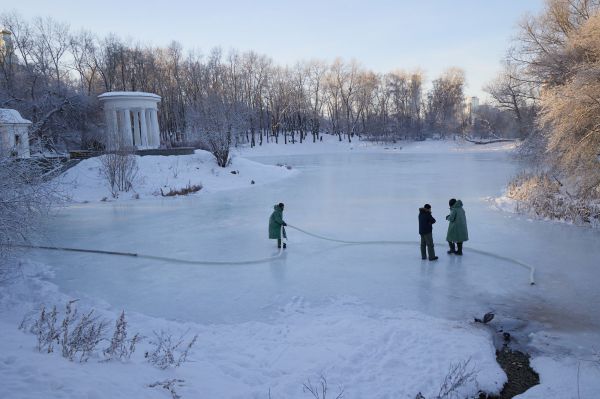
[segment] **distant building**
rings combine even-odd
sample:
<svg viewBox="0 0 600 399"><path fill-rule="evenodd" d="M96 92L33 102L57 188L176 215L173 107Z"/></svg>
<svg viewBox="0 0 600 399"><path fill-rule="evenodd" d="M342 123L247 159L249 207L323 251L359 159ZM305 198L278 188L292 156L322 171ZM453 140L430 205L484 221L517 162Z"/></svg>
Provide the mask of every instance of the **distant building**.
<svg viewBox="0 0 600 399"><path fill-rule="evenodd" d="M476 113L479 106L479 101L478 97L474 96L467 99L467 114L469 117L470 123L473 124L474 118Z"/></svg>
<svg viewBox="0 0 600 399"><path fill-rule="evenodd" d="M0 157L30 158L30 153L28 131L31 121L22 118L18 111L11 109L6 109L0 108Z"/></svg>
<svg viewBox="0 0 600 399"><path fill-rule="evenodd" d="M13 50L12 33L8 30L4 28L0 27L0 62L3 63L7 62L11 62L14 51Z"/></svg>

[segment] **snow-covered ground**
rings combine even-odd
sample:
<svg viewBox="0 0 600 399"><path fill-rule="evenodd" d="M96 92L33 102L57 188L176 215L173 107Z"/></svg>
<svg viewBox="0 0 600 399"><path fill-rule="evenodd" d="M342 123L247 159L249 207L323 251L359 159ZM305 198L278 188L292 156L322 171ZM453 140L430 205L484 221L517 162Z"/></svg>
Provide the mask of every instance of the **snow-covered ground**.
<svg viewBox="0 0 600 399"><path fill-rule="evenodd" d="M198 333L198 343L188 361L178 368L159 370L146 362L142 354L152 347L144 342L130 361L123 363L117 361L101 362L94 357L84 364L70 362L60 357L59 353L41 354L34 351L35 337L16 330L20 314L27 314L32 303L65 303L70 297L59 293L53 284L38 280L39 276L49 272L39 265L29 264L23 267L27 277L11 287L11 294L2 293L2 319L0 323L4 338L0 341L1 398L167 398L169 394L159 388L149 388L148 384L173 378L186 380L177 391L182 397L255 398L281 398L309 397L302 392L302 384L310 380L316 384L321 376L326 377L331 391L336 393L342 385L347 398L413 397L419 390L427 397L434 397L447 374L450 364L471 359L469 368L477 371L476 381L463 388L462 393L475 394L478 388L497 393L507 378L495 361L490 329L480 326L443 320L412 311L388 311L372 308L351 299L337 299L315 309L299 298L277 309L277 317L268 322L254 321L236 324L208 324L170 322L133 313L128 314L130 334L140 331L151 336L153 330L165 329L177 336L188 331L187 338ZM115 316L109 305L85 299L78 304L80 308L94 307L107 317Z"/></svg>
<svg viewBox="0 0 600 399"><path fill-rule="evenodd" d="M202 190L195 195L217 191L244 188L254 184L258 185L267 184L292 175L296 172L283 166L277 166L260 164L240 157L233 157L231 164L225 168L220 168L212 155L208 151L197 150L194 155L170 156L136 156L137 170L133 184L133 189L128 192L120 192L116 198L112 195L106 178L102 174L102 164L100 158L96 157L82 161L62 175L62 184L66 189L66 193L73 202L84 202L125 200L149 198L161 198L161 191L166 194L171 190L178 190L189 186L202 185Z"/></svg>
<svg viewBox="0 0 600 399"><path fill-rule="evenodd" d="M238 162L259 165L291 164L293 170L265 165L273 174L272 183L227 191L207 190L205 195L162 201L150 193L138 201L99 202L96 193L90 203L74 205L62 210L49 227L44 244L139 252L188 259L256 259L277 253L266 236L266 220L275 202L286 202L285 220L292 224L323 235L352 240L382 239L416 241L416 208L429 201L438 222L434 228L435 241L443 241L448 197L454 196L465 201L471 236L464 258L447 257L442 246L435 247L441 254L438 263L421 262L417 246L346 246L314 239L289 228L289 248L281 258L259 265L199 267L138 259L34 251L24 256L24 278L0 290L0 397L170 397L166 391L146 385L173 377L186 380L177 392L183 397L268 398L305 398L301 384L326 376L332 398L342 384L347 398L414 398L419 390L428 398L435 397L450 364L470 359L478 378L464 388L473 395L481 388L493 392L501 387L506 378L495 362L492 337L498 329L509 328L520 345L532 351L534 367L541 373L542 383L521 398L595 398L600 391L600 373L597 360L598 322L594 317L600 306L596 265L598 233L571 226L532 221L493 210L487 198L499 196L507 180L518 169L503 145L482 146L441 142L400 143L397 147L332 142L240 150L232 166L244 178L250 174ZM149 336L161 329L200 335L189 361L178 368L161 371L145 363L143 352L151 348L146 340L128 364L104 363L92 358L86 365L71 363L54 354L37 354L34 337L16 329L24 314L40 304L60 305L70 298L80 298L79 308L94 308L112 320L125 308L132 331ZM535 264L537 285L529 287L527 271L507 261L470 251L469 247ZM495 310L497 318L488 326L472 323L472 316Z"/></svg>

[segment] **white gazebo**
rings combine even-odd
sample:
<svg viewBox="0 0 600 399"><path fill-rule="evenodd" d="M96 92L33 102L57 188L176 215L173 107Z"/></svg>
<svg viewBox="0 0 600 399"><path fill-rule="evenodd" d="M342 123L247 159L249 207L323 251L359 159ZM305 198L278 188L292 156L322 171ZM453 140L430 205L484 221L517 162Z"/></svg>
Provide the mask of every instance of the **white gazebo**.
<svg viewBox="0 0 600 399"><path fill-rule="evenodd" d="M97 97L103 104L106 124L107 146L114 148L119 144L138 149L155 149L160 147L160 133L157 112L157 104L161 101L161 97L153 93L139 92L106 92Z"/></svg>
<svg viewBox="0 0 600 399"><path fill-rule="evenodd" d="M23 118L22 117L19 112L13 109L6 109L0 108L0 156L5 157L15 156L19 158L29 158L30 154L28 130L32 122Z"/></svg>

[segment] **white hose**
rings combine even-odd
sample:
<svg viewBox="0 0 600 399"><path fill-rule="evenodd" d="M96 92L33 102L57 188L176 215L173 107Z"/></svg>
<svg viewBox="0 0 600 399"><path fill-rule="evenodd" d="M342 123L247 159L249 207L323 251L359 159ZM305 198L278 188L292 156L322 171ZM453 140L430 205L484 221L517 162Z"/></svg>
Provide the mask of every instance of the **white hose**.
<svg viewBox="0 0 600 399"><path fill-rule="evenodd" d="M252 260L240 261L210 261L190 260L168 257L159 256L136 253L88 249L64 247L46 246L19 244L12 244L13 247L18 247L23 248L73 252L90 253L107 255L133 257L152 260L162 261L172 263L195 265L242 265L266 263L278 259L283 253L283 245L279 249L278 253L274 256ZM284 227L281 225L280 235L282 238L282 244L283 244L284 234Z"/></svg>
<svg viewBox="0 0 600 399"><path fill-rule="evenodd" d="M283 241L287 239L284 233L284 226L281 226L280 235L282 244L277 255L269 257L251 260L241 261L212 261L190 260L136 253L76 248L19 244L14 244L11 246L24 248L63 251L89 253L118 256L125 256L174 263L194 265L242 265L266 263L278 259L283 253ZM291 228L318 239L345 244L356 245L419 245L421 242L413 241L350 241L331 238L312 233L295 226L286 224ZM478 253L487 256L506 261L521 266L530 270L529 278L531 286L535 284L534 276L535 268L522 261L498 255L469 247L466 251ZM436 243L439 246L444 244Z"/></svg>
<svg viewBox="0 0 600 399"><path fill-rule="evenodd" d="M322 240L346 244L359 245L420 245L420 242L414 241L352 241L336 239L327 237L312 233L292 225L288 224L286 225L305 234ZM463 250L480 254L509 262L520 266L529 269L529 275L530 285L535 285L535 281L534 277L535 271L534 267L520 260L506 257L470 247ZM436 243L438 245L444 245L446 244Z"/></svg>

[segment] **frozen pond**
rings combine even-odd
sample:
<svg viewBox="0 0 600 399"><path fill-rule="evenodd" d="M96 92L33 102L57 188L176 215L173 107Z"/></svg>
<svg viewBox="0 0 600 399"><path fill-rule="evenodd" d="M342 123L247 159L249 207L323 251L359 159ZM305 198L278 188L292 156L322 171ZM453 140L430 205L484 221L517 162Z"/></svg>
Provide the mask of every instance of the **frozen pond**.
<svg viewBox="0 0 600 399"><path fill-rule="evenodd" d="M36 252L35 257L57 268L54 280L64 291L76 297L84 294L106 301L114 307L170 319L215 323L235 323L250 320L268 320L276 316L280 308L298 303L316 305L337 297L357 298L369 305L392 309L402 307L452 319L469 319L490 310L519 320L530 321L555 331L593 333L600 331L598 318L588 316L600 314L599 232L557 223L534 221L492 209L486 197L497 196L519 167L507 152L399 153L357 153L258 157L252 158L264 163L287 163L302 171L297 176L269 185L186 198L78 205L62 210L50 229L48 241L54 245L144 253L198 260L241 260L262 258L276 254L274 242L267 239L267 222L274 203L285 202L284 219L291 224L322 235L351 240L418 240L417 209L428 201L438 222L434 227L435 242L444 242L448 198L457 197L465 204L471 240L467 244L464 258L446 256L446 247L436 246L440 260L434 263L421 260L418 246L344 245L318 240L289 228L289 247L281 258L269 263L239 266L193 266L138 259L74 253ZM528 271L516 265L468 251L469 246L535 264L537 286L528 285Z"/></svg>

